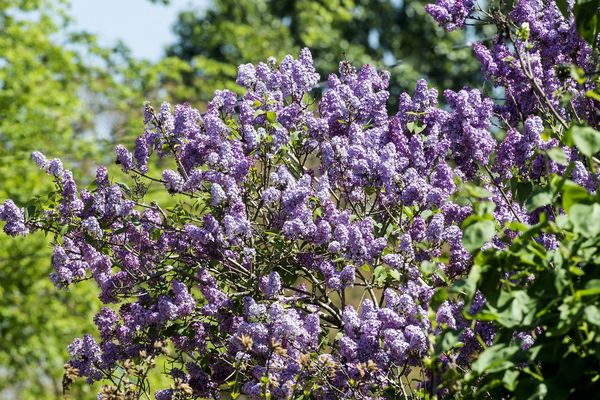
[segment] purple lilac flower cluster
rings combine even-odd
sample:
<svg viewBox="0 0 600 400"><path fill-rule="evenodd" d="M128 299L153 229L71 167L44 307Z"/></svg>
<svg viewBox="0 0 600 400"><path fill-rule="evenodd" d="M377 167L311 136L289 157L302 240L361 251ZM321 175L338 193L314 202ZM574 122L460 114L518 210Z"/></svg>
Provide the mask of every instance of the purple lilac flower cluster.
<svg viewBox="0 0 600 400"><path fill-rule="evenodd" d="M473 45L474 54L481 63L483 72L496 86L503 89L506 103L496 106L497 115L507 123L506 136L499 148L495 162L495 169L501 176L512 175L524 180L535 180L552 173L565 174L566 168L540 153L549 149L561 146L557 138L542 139L544 130L548 130L550 126L544 126L543 120L552 121L561 129L566 129L571 121L586 122L591 126L599 126L598 100L591 99L586 93L595 88L593 81L587 80L582 81L565 70L570 66L580 68L583 74L594 74L599 62L590 44L580 37L572 18L565 18L554 1L530 1L520 0L508 16L510 23L517 29L501 28L490 45L479 43ZM566 147L561 148L575 165L570 177L576 182L594 192L598 186L598 175L584 170L581 157ZM518 169L511 170L510 165L520 165ZM491 23L499 23L492 18Z"/></svg>
<svg viewBox="0 0 600 400"><path fill-rule="evenodd" d="M58 204L28 216L9 199L0 208L5 232L13 236L41 229L62 232L53 252L51 280L58 286L67 286L91 277L97 282L104 307L95 318L100 339L88 335L69 346L70 365L90 381L109 378L122 383L122 365L170 350L168 371L175 385L156 394L158 400L187 396L218 398L221 391L242 392L251 398L291 399L308 390L318 399L381 398L384 389L398 387L431 351L430 337L446 327L461 330L462 345L446 359L464 365L495 336L492 324L467 324L462 302L446 301L432 314L429 306L435 289L468 272L472 257L462 244L461 223L475 212L472 206L459 201L458 191L467 181L485 187L491 194L494 216L502 228L507 222L535 220L511 195L508 178L536 180L567 170L544 152L559 145L558 139L544 139L550 118L564 122L582 118L594 123L593 102L580 98L586 89L554 72L554 66L570 62L587 69L596 61L573 27L556 9L521 0L508 17L520 27L514 35L499 34L490 50L481 43L473 46L487 76L506 91L506 101L498 105L476 88L444 92L445 106L439 106L438 92L421 79L412 95L401 94L398 111L389 117L387 107L389 74L367 65L357 71L347 60L327 79L328 89L316 103L314 97L319 78L307 48L298 57L239 66L237 82L247 91L241 98L231 91L217 91L204 114L188 105L162 104L157 112L145 105L145 132L136 140L133 152L117 145L115 159L125 174L161 183L167 192L188 206L162 206L110 182L106 168L98 168L95 191L78 190L72 172L37 151L31 156L39 167L54 177L61 196ZM462 27L476 5L467 1L441 1L426 8L439 23L450 30ZM574 166L572 178L593 192L598 177L587 170L576 150L564 147L563 151ZM160 176L149 176L155 156L172 163ZM573 107L566 109L558 100L557 89L572 93ZM507 134L498 142L493 125L501 123ZM523 333L519 337L527 347L532 339ZM470 314L486 301L479 296ZM485 245L502 246L497 240ZM423 266L435 266L435 274Z"/></svg>
<svg viewBox="0 0 600 400"><path fill-rule="evenodd" d="M451 31L465 27L465 22L473 10L475 3L473 0L439 0L434 4L428 4L426 7L427 12L443 27L449 31Z"/></svg>

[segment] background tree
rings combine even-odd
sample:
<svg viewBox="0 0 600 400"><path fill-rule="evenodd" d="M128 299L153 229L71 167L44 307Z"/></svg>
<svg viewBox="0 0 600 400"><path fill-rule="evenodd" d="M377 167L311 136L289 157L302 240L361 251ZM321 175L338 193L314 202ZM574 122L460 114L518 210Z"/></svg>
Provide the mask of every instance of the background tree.
<svg viewBox="0 0 600 400"><path fill-rule="evenodd" d="M9 0L0 3L0 198L14 198L22 205L32 196L49 192L48 181L30 161L31 149L39 148L54 156L61 155L84 181L92 180L87 161L92 157L108 164L113 163L113 140L126 141L140 134L143 101L148 97L160 96L159 88L176 86L184 64L174 59L166 59L157 64L133 59L122 45L114 49L100 47L93 35L73 31L65 3L52 0L23 1ZM4 237L0 238L0 366L0 398L59 398L62 392L63 366L67 358L66 345L72 337L93 328L92 312L97 310L97 291L87 284L73 291L57 291L49 280L51 248L43 234L10 242ZM72 395L81 399L92 395L89 387L86 392L77 392ZM173 87L169 92L178 93ZM81 386L72 390L84 390Z"/></svg>
<svg viewBox="0 0 600 400"><path fill-rule="evenodd" d="M313 53L316 65L322 79L326 80L327 74L338 69L338 60L345 58L358 65L368 63L391 71L390 102L395 104L400 92L414 89L415 82L421 77L426 77L436 86L455 89L479 81L479 66L471 56L471 50L467 42L486 33L473 29L446 33L426 14L423 1L341 0L263 0L253 1L215 0L206 11L183 11L174 27L178 40L168 48L168 54L190 61L193 71L185 75L186 82L197 89L197 98L207 100L217 88L226 87L235 91L236 66L242 63L257 62L273 56L279 59L286 54L297 54L300 48L309 47Z"/></svg>
<svg viewBox="0 0 600 400"><path fill-rule="evenodd" d="M25 2L12 1L3 3L0 12L0 51L3 61L0 71L0 160L0 198L15 197L23 203L32 194L43 193L47 188L40 175L31 167L30 148L40 146L53 153L62 153L83 160L96 150L93 146L79 146L80 142L73 141L76 132L90 128L91 115L82 111L82 105L78 93L81 81L89 79L88 72L76 53L64 49L50 41L49 36L57 32L56 9L41 11L41 7L53 6L48 2ZM88 317L95 308L94 291L84 287L74 292L58 292L48 281L50 250L42 234L10 243L3 237L0 242L0 363L2 370L0 385L4 397L45 397L47 390L57 397L61 392L59 385L66 353L63 342L69 337L90 327L91 322ZM40 12L39 19L31 18L28 11ZM37 373L31 374L33 364Z"/></svg>

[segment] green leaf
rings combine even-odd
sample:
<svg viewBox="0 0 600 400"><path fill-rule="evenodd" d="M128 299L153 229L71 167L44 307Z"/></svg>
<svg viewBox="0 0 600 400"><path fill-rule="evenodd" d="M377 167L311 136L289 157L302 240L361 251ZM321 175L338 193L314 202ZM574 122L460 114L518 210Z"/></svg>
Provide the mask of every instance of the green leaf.
<svg viewBox="0 0 600 400"><path fill-rule="evenodd" d="M509 359L519 351L519 347L515 345L496 344L483 351L478 358L472 365L472 370L479 374L486 372L489 373L502 371L512 367L515 364Z"/></svg>
<svg viewBox="0 0 600 400"><path fill-rule="evenodd" d="M573 226L574 231L586 237L595 237L600 234L600 204L596 203L591 205L577 203L571 206L568 214Z"/></svg>
<svg viewBox="0 0 600 400"><path fill-rule="evenodd" d="M573 10L575 17L576 26L579 33L592 47L596 47L596 40L597 36L600 31L600 13L598 10L600 7L600 0L578 0L574 6Z"/></svg>
<svg viewBox="0 0 600 400"><path fill-rule="evenodd" d="M63 225L60 231L60 236L64 236L69 230L70 226L69 224L64 224L66 225Z"/></svg>
<svg viewBox="0 0 600 400"><path fill-rule="evenodd" d="M482 198L486 198L491 197L494 195L492 193L485 189L481 187L473 185L474 184L465 184L464 186L468 194L472 196L473 197L481 199Z"/></svg>
<svg viewBox="0 0 600 400"><path fill-rule="evenodd" d="M384 283L387 277L387 268L382 265L378 265L373 272L374 278L375 276L375 281L380 285Z"/></svg>
<svg viewBox="0 0 600 400"><path fill-rule="evenodd" d="M477 215L482 216L489 215L491 219L491 216L496 207L496 204L492 202L488 201L481 201L483 202L476 203L474 206Z"/></svg>
<svg viewBox="0 0 600 400"><path fill-rule="evenodd" d="M425 220L429 218L429 217L433 215L433 212L430 210L428 209L421 212L420 216Z"/></svg>
<svg viewBox="0 0 600 400"><path fill-rule="evenodd" d="M539 208L547 205L552 202L552 194L549 190L545 189L538 189L533 193L531 197L527 200L525 205L528 212L531 212Z"/></svg>
<svg viewBox="0 0 600 400"><path fill-rule="evenodd" d="M273 111L269 111L267 112L266 113L266 117L267 121L271 123L275 123L276 121L276 113Z"/></svg>
<svg viewBox="0 0 600 400"><path fill-rule="evenodd" d="M572 205L579 203L590 198L589 192L584 188L568 180L563 186L562 191L562 206L568 213Z"/></svg>
<svg viewBox="0 0 600 400"><path fill-rule="evenodd" d="M514 177L511 181L511 187L514 198L519 202L525 202L530 196L534 189L534 185L530 182L518 182Z"/></svg>
<svg viewBox="0 0 600 400"><path fill-rule="evenodd" d="M586 320L591 323L595 325L600 327L600 310L597 306L591 305L589 305L584 308L584 315Z"/></svg>
<svg viewBox="0 0 600 400"><path fill-rule="evenodd" d="M460 332L446 330L439 335L435 336L434 343L434 355L438 356L447 351L459 343L460 336Z"/></svg>
<svg viewBox="0 0 600 400"><path fill-rule="evenodd" d="M463 233L462 242L465 248L471 252L474 252L480 249L483 245L494 237L495 233L495 222L488 220L482 220L466 227Z"/></svg>
<svg viewBox="0 0 600 400"><path fill-rule="evenodd" d="M578 300L582 297L593 296L600 294L600 279L593 279L589 281L588 281L584 289L576 291L575 296Z"/></svg>
<svg viewBox="0 0 600 400"><path fill-rule="evenodd" d="M502 381L507 389L511 391L514 391L516 387L517 379L520 373L518 370L506 370L503 376Z"/></svg>
<svg viewBox="0 0 600 400"><path fill-rule="evenodd" d="M569 161L565 153L561 148L557 147L548 150L547 153L550 159L561 165L567 165Z"/></svg>
<svg viewBox="0 0 600 400"><path fill-rule="evenodd" d="M600 132L590 127L585 127L573 125L569 130L567 134L572 140L574 144L582 154L588 157L591 157L599 151L600 151Z"/></svg>
<svg viewBox="0 0 600 400"><path fill-rule="evenodd" d="M28 220L36 216L37 210L37 209L36 205L30 205L25 208L25 220Z"/></svg>
<svg viewBox="0 0 600 400"><path fill-rule="evenodd" d="M499 310L497 314L498 323L506 327L511 328L521 325L528 325L532 323L536 312L537 312L537 299L528 295L524 290L515 290L511 292L501 292L498 300Z"/></svg>
<svg viewBox="0 0 600 400"><path fill-rule="evenodd" d="M559 9L565 18L567 18L569 17L568 12L568 5L566 0L556 0L556 3Z"/></svg>
<svg viewBox="0 0 600 400"><path fill-rule="evenodd" d="M436 263L432 261L423 261L420 266L421 273L425 276L429 276L435 272L438 267L437 263Z"/></svg>
<svg viewBox="0 0 600 400"><path fill-rule="evenodd" d="M587 80L585 71L580 67L571 64L570 69L570 74L572 78L580 84L583 84Z"/></svg>
<svg viewBox="0 0 600 400"><path fill-rule="evenodd" d="M586 92L586 97L591 98L597 101L600 101L600 93L597 89L596 91L589 90L587 91Z"/></svg>
<svg viewBox="0 0 600 400"><path fill-rule="evenodd" d="M392 269L388 271L389 277L390 275L393 279L394 280L398 281L401 278L400 271L399 271L395 269Z"/></svg>
<svg viewBox="0 0 600 400"><path fill-rule="evenodd" d="M572 227L569 219L567 215L563 214L557 216L555 222L558 228L563 229L561 230L571 229Z"/></svg>
<svg viewBox="0 0 600 400"><path fill-rule="evenodd" d="M426 127L427 126L421 126L414 122L408 122L406 125L406 126L410 133L411 132L415 134L418 134L422 132Z"/></svg>
<svg viewBox="0 0 600 400"><path fill-rule="evenodd" d="M530 226L520 222L514 221L510 221L505 224L505 228L517 232L524 232L530 228Z"/></svg>
<svg viewBox="0 0 600 400"><path fill-rule="evenodd" d="M570 266L568 271L577 276L584 276L585 274L581 269L574 266Z"/></svg>
<svg viewBox="0 0 600 400"><path fill-rule="evenodd" d="M448 299L448 292L446 288L441 287L436 290L432 297L430 301L430 307L435 310L443 303Z"/></svg>
<svg viewBox="0 0 600 400"><path fill-rule="evenodd" d="M479 283L481 279L484 269L480 264L474 264L471 269L467 278L464 282L460 280L456 282L453 286L453 290L460 292L461 290L465 292L468 298L472 298L475 294Z"/></svg>

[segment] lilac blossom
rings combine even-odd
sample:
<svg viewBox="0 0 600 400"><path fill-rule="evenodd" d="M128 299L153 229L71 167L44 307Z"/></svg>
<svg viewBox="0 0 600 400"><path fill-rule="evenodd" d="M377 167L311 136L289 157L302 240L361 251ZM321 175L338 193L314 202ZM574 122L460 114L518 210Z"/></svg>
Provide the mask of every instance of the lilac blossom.
<svg viewBox="0 0 600 400"><path fill-rule="evenodd" d="M458 28L462 28L464 26L466 18L468 17L475 4L473 0L438 0L436 4L428 4L426 7L427 12L442 26L449 31L452 31Z"/></svg>
<svg viewBox="0 0 600 400"><path fill-rule="evenodd" d="M25 235L29 233L29 230L25 224L25 218L23 210L18 208L12 200L6 200L0 207L0 219L6 223L4 226L4 232L10 236Z"/></svg>
<svg viewBox="0 0 600 400"><path fill-rule="evenodd" d="M357 69L347 60L327 80L327 89L313 105L311 93L321 81L308 48L298 56L239 66L237 80L243 92L217 91L203 113L186 104L173 107L164 102L157 113L145 107L145 132L136 139L133 154L121 144L114 150L123 172L142 172L134 181L160 181L172 198L148 201L136 191L111 183L106 167L98 168L95 188L78 190L72 172L36 151L31 158L42 169L53 175L60 197L57 207L47 207L32 218L8 199L0 208L5 233L13 236L43 229L59 232L52 258L52 281L61 288L90 278L98 285L104 306L95 317L100 342L88 335L69 346L70 364L92 382L109 376L127 360L158 356L164 350L174 361L168 368L174 387L156 392L156 399L176 398L183 389L198 397L216 397L233 382L250 398L296 398L308 382L317 398L381 398L383 388L394 386L399 365L406 366L407 375L419 367L442 329L460 330L461 345L443 355L466 367L482 348L479 339L490 346L495 334L492 323L466 324L464 315L481 310L486 300L477 292L469 310L460 301L447 301L431 312L433 291L468 273L473 259L462 243L461 226L478 208L460 201L465 182L484 186L496 208L491 212L498 224L535 221L507 187L508 179L531 180L567 170L547 158L545 151L561 145L556 138L547 140L548 112L571 118L555 96L559 86L573 91L573 108L580 118L592 118L577 83L557 77L552 66L568 62L589 69L593 59L570 24L552 8L521 0L509 16L514 22L530 22L530 48L519 38L513 48L499 35L490 45L475 43L475 51L486 77L505 90L506 101L498 104L477 89L446 90L442 99L420 79L413 94L401 94L398 111L390 115L386 106L390 75L369 65ZM471 1L440 0L426 9L447 30L462 28L475 6ZM598 175L588 171L576 149L566 148L572 179L590 191L596 190ZM548 102L537 102L538 91L523 68L509 58L525 51ZM523 332L514 336L524 350L533 344L533 336ZM158 161L171 165L158 178L147 172ZM546 248L556 248L556 237L549 235L537 238ZM354 291L362 294L361 305L348 300ZM423 261L435 266L437 273L425 273Z"/></svg>

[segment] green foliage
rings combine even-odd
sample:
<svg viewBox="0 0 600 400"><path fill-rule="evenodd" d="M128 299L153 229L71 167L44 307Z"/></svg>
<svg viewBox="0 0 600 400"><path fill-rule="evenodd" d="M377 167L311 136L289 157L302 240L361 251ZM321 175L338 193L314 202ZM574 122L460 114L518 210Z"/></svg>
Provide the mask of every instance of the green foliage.
<svg viewBox="0 0 600 400"><path fill-rule="evenodd" d="M480 67L472 56L463 31L457 31L445 34L425 12L424 1L338 0L317 1L311 0L264 0L252 1L216 0L207 12L182 12L174 28L178 40L168 49L168 54L190 61L193 71L185 75L186 81L197 89L196 99L208 100L216 89L240 90L234 84L237 73L236 66L243 63L264 61L269 55L280 59L286 54L297 54L301 47L310 47L316 64L324 82L328 73L338 70L338 60L345 58L356 65L369 63L391 72L390 101L395 104L401 91L410 90L419 78L426 77L434 84L446 88L458 88L478 81Z"/></svg>
<svg viewBox="0 0 600 400"><path fill-rule="evenodd" d="M487 299L482 309L474 315L464 312L464 317L473 322L492 322L497 330L493 345L484 349L472 365L472 369L462 377L452 364L441 374L441 386L457 388L463 398L563 399L572 398L596 398L600 375L600 194L590 194L583 188L563 178L553 177L543 204L550 203L557 209L562 208L567 212L553 220L541 214L539 223L533 226L522 226L520 235L510 242L508 236L502 239L511 244L503 249L492 248L478 253L468 278L458 281L447 290L450 296L465 300L467 311L477 290ZM435 359L455 343L462 332L448 330L435 339ZM555 235L559 240L558 248L548 251L537 240L544 235ZM518 332L532 334L534 341L531 347L525 346L514 333ZM441 302L432 302L432 306L437 307ZM477 222L466 229L481 223Z"/></svg>
<svg viewBox="0 0 600 400"><path fill-rule="evenodd" d="M597 44L597 38L600 33L600 0L580 0L575 2L574 9L574 13L576 17L576 23L578 31L582 37L595 47Z"/></svg>
<svg viewBox="0 0 600 400"><path fill-rule="evenodd" d="M182 97L181 72L188 66L175 58L167 58L156 64L133 59L126 48L100 48L94 36L83 32L73 32L64 2L51 0L23 1L12 0L0 2L0 199L13 198L22 206L32 196L47 193L50 181L30 160L31 151L39 150L51 157L61 156L78 177L88 182L92 180L90 160L113 164L113 139L130 144L142 128L142 105L147 96L160 100L165 87ZM0 241L0 398L39 399L61 397L63 366L68 358L66 347L73 338L94 330L93 313L98 309L97 290L88 284L67 292L57 290L49 280L51 248L47 239L41 234L12 241L3 234ZM73 398L90 398L96 390L80 382L70 391Z"/></svg>
<svg viewBox="0 0 600 400"><path fill-rule="evenodd" d="M573 6L573 14L575 18L577 30L581 36L593 46L597 47L597 38L600 33L600 0L575 0ZM557 0L556 2L563 15L568 16L568 4L567 0Z"/></svg>
<svg viewBox="0 0 600 400"><path fill-rule="evenodd" d="M577 126L575 125L570 127L570 128L566 133L565 141L570 145L574 144L581 153L587 157L591 157L599 151L600 151L600 132L588 126Z"/></svg>
<svg viewBox="0 0 600 400"><path fill-rule="evenodd" d="M42 193L47 187L41 173L32 165L29 155L32 149L38 148L49 153L78 154L84 158L94 153L94 146L73 142L76 131L90 129L91 115L80 111L82 106L78 92L87 73L78 55L55 44L48 38L58 31L56 8L48 1L32 2L3 2L0 11L0 52L3 61L0 67L0 161L0 198L14 197L22 202L33 194ZM73 335L80 334L92 324L89 317L95 308L94 291L82 289L69 293L56 291L48 278L50 249L44 237L38 236L11 241L3 236L0 240L0 356L0 395L9 397L26 398L58 397L62 391L60 384L64 364L67 358L65 346ZM44 7L45 12L39 12L36 19L25 11Z"/></svg>
<svg viewBox="0 0 600 400"><path fill-rule="evenodd" d="M462 241L465 248L471 252L474 252L495 236L495 225L493 221L484 219L469 225L464 229Z"/></svg>
<svg viewBox="0 0 600 400"><path fill-rule="evenodd" d="M90 317L96 309L96 289L89 284L72 291L57 291L48 278L50 250L42 234L33 237L23 238L8 244L4 237L0 243L0 333L2 340L0 344L0 397L26 399L59 398L62 394L61 382L64 364L68 358L66 347L74 335L79 335L92 328ZM94 389L80 383L71 390L73 395L82 399L84 395L91 397Z"/></svg>

